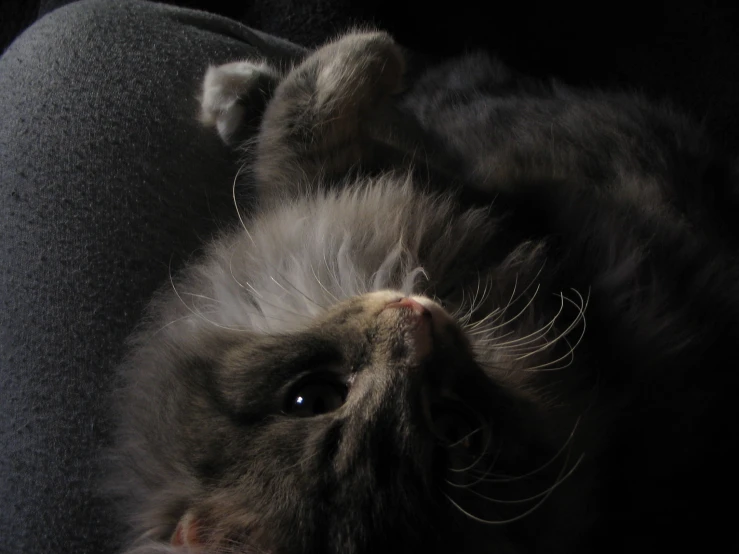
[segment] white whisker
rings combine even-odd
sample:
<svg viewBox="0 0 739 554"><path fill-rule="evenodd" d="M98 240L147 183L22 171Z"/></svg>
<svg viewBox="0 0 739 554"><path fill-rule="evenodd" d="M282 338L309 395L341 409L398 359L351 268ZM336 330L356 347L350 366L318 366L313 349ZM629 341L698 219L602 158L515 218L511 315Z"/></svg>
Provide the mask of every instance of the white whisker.
<svg viewBox="0 0 739 554"><path fill-rule="evenodd" d="M255 247L256 244L253 238L246 225L241 213L236 196L236 192L237 182L241 174L243 166L237 172L234 178L232 186L232 197L235 208L240 222L247 236L250 240Z"/></svg>
<svg viewBox="0 0 739 554"><path fill-rule="evenodd" d="M587 326L586 323L585 312L589 299L589 294L587 299L583 298L581 294L573 288L572 290L580 299L580 304L579 306L572 300L562 295L562 297L573 305L579 311L578 315L567 329L552 341L552 344L563 338L569 347L567 353L557 359L535 366L526 368L522 371L553 371L554 369L550 367L564 360L569 357L570 361L564 367L568 367L574 359L574 351L579 345L584 337ZM565 337L580 323L582 323L582 327L580 335L573 346ZM518 359L521 359L529 356L534 353L531 353ZM555 370L562 370L561 366Z"/></svg>
<svg viewBox="0 0 739 554"><path fill-rule="evenodd" d="M545 493L541 499L534 506L515 517L504 520L486 520L473 515L466 511L445 493L444 494L449 501L466 516L473 520L486 525L503 525L512 523L520 520L528 516L541 506L545 502L558 486L574 473L579 466L585 455L581 455L570 470L563 477L563 472L566 467L566 463L569 458L566 460L562 471L555 482ZM473 492L471 489L467 492ZM494 499L487 499L492 501Z"/></svg>
<svg viewBox="0 0 739 554"><path fill-rule="evenodd" d="M338 298L334 295L326 288L318 277L313 266L312 262L310 262L309 266L315 280L324 292L330 296L335 302L339 302Z"/></svg>
<svg viewBox="0 0 739 554"><path fill-rule="evenodd" d="M226 330L244 332L250 329L244 328L229 327L217 323L207 318L199 312L186 303L175 286L171 271L171 266L170 264L169 279L172 289L179 300L185 308L195 316L208 323L216 327Z"/></svg>
<svg viewBox="0 0 739 554"><path fill-rule="evenodd" d="M533 302L537 295L541 285L537 285L536 289L535 289L533 294L528 301L524 306L513 318L506 320L502 323L498 325L491 327L487 328L488 332L491 332L504 327L514 322L525 313Z"/></svg>
<svg viewBox="0 0 739 554"><path fill-rule="evenodd" d="M489 447L490 443L492 442L489 433L488 435L488 439L486 443L482 453L476 458L472 464L464 468L448 468L450 472L459 473L463 473L472 470L485 456ZM481 427L477 429L482 429Z"/></svg>
<svg viewBox="0 0 739 554"><path fill-rule="evenodd" d="M580 423L580 417L578 417L575 422L574 426L567 439L554 455L550 459L540 466L524 474L502 478L487 478L483 480L488 483L505 483L517 481L530 477L539 473L548 467L565 451L572 440Z"/></svg>
<svg viewBox="0 0 739 554"><path fill-rule="evenodd" d="M480 476L477 477L475 481L461 485L449 483L451 485L458 488L466 488L474 486L483 481L490 475L498 460L502 452L502 442L499 446L493 459L484 472L480 472ZM472 470L470 473L474 473Z"/></svg>

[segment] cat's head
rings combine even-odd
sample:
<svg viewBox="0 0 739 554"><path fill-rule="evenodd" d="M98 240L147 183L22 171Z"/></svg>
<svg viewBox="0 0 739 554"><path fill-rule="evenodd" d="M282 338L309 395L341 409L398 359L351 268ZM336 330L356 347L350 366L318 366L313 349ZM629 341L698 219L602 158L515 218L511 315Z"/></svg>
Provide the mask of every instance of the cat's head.
<svg viewBox="0 0 739 554"><path fill-rule="evenodd" d="M204 552L349 553L416 550L464 552L460 537L477 544L480 533L486 537L485 551L505 551L508 541L500 523L516 520L540 505L571 467L564 455L540 436L542 425L524 397L504 386L505 378L495 379L477 363L467 335L444 309L429 299L388 290L360 295L340 302L295 331L270 334L219 329L203 333L191 344L168 345L148 354L173 370L146 377L159 380L155 385L133 389L159 392L133 401L148 405L128 448L148 465L137 470L149 479L148 526L150 537Z"/></svg>

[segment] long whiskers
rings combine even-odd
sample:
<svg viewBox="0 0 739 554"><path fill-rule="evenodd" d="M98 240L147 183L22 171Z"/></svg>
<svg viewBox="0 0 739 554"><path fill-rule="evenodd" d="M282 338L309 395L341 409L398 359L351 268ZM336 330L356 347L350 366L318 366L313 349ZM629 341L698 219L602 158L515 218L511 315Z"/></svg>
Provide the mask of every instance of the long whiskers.
<svg viewBox="0 0 739 554"><path fill-rule="evenodd" d="M462 489L481 499L495 504L514 505L537 501L535 505L515 517L502 520L489 520L478 517L463 508L447 494L443 493L453 506L470 519L486 525L498 525L509 524L527 517L542 505L556 489L574 473L584 458L583 453L568 471L568 467L571 454L571 442L580 422L580 417L575 423L569 437L553 457L537 468L525 474L505 479L484 479L485 482L509 482L526 478L538 474L554 462L564 451L568 451L561 468L553 484L541 492L525 498L507 500L493 498L472 489L472 485L457 485L447 480L447 484L458 489Z"/></svg>
<svg viewBox="0 0 739 554"><path fill-rule="evenodd" d="M222 325L206 317L200 312L191 307L189 304L184 301L174 282L171 271L171 263L170 265L169 278L172 289L179 300L186 309L192 314L205 322L214 326L225 330L245 332L249 329L241 327L231 327Z"/></svg>
<svg viewBox="0 0 739 554"><path fill-rule="evenodd" d="M557 343L561 338L568 346L567 352L557 359L546 362L537 366L528 367L523 370L528 372L541 371L557 371L565 368L572 364L574 360L574 352L583 339L587 328L585 314L589 300L589 291L586 299L577 290L572 289L574 293L578 295L580 301L579 305L563 295L563 298L569 302L578 310L578 314L569 326L545 348L549 348L551 344ZM582 322L580 334L574 344L570 343L566 336ZM542 350L540 349L517 358L519 360L531 356ZM555 365L569 358L567 363L563 366Z"/></svg>
<svg viewBox="0 0 739 554"><path fill-rule="evenodd" d="M493 459L486 469L474 480L464 485L455 484L447 480L448 484L454 487L465 488L469 488L474 486L483 481L485 477L491 474L492 471L496 465L502 452L502 442L499 446ZM470 471L471 474L476 472ZM450 468L451 471L455 471L454 470Z"/></svg>
<svg viewBox="0 0 739 554"><path fill-rule="evenodd" d="M462 468L449 468L449 471L457 473L464 473L469 471L473 469L485 456L492 441L488 432L486 443L484 448L482 452L469 466ZM465 440L474 434L478 431L483 430L483 427L480 427L471 433L466 437L464 437L449 447L456 445Z"/></svg>
<svg viewBox="0 0 739 554"><path fill-rule="evenodd" d="M505 314L508 309L527 293L534 284L537 283L546 263L545 259L541 266L537 272L520 293L517 296L516 292L518 288L518 275L515 276L513 288L510 297L504 306L497 308L480 320L472 324L462 324L467 333L471 333L481 327L485 327L488 322L493 323L501 318ZM538 284L533 296L535 297L539 288ZM487 333L491 330L487 328ZM490 290L492 291L492 286ZM495 318L491 321L489 320Z"/></svg>
<svg viewBox="0 0 739 554"><path fill-rule="evenodd" d="M323 291L332 298L335 302L339 302L338 298L333 294L326 288L318 277L313 266L312 261L309 265L310 268L313 276L316 281Z"/></svg>
<svg viewBox="0 0 739 554"><path fill-rule="evenodd" d="M503 501L490 498L475 491L469 490L468 491L488 501L506 504L514 504L528 502L536 499L541 498L535 505L521 514L511 518L503 520L487 520L476 516L465 510L446 493L444 495L459 511L469 518L480 523L488 525L503 525L512 523L520 520L526 517L539 508L560 485L570 477L579 466L584 457L584 453L578 459L569 471L565 472L569 458L568 454L562 469L555 482L547 489L541 493L525 499L509 501Z"/></svg>
<svg viewBox="0 0 739 554"><path fill-rule="evenodd" d="M233 180L232 187L232 197L235 209L241 225L245 232L247 236L256 248L256 243L247 227L245 222L242 216L241 211L236 196L237 183L242 174L243 168L247 166L244 163L238 170Z"/></svg>
<svg viewBox="0 0 739 554"><path fill-rule="evenodd" d="M538 467L524 474L514 476L495 478L491 478L486 476L480 480L489 483L507 483L522 480L536 475L549 467L566 451L575 435L580 423L581 418L578 416L567 439L554 455L544 463ZM468 488L470 485L452 485L458 488Z"/></svg>
<svg viewBox="0 0 739 554"><path fill-rule="evenodd" d="M232 183L232 198L240 223L251 243L256 248L257 244L249 230L243 217L237 199L236 193L237 183L242 174L245 165L242 165L237 172ZM325 311L327 308L309 296L302 290L294 284L281 272L271 264L268 264L273 271L279 276L280 280L289 286L309 302L321 309ZM242 284L236 278L233 271L233 253L229 262L230 273L236 283L244 288ZM289 294L290 294L281 283L276 280L271 274L270 279ZM249 289L260 298L260 293L250 284ZM316 280L324 291L328 292L320 282L316 275Z"/></svg>
<svg viewBox="0 0 739 554"><path fill-rule="evenodd" d="M502 334L493 332L502 329L523 315L533 300L533 296L521 310L514 317L499 324L491 324L469 334L473 341L473 348L486 350L493 349L496 353L497 357L505 361L514 362L520 362L552 348L561 341L567 345L567 350L563 355L540 364L526 367L519 370L528 372L545 371L556 371L564 369L573 363L575 350L583 340L587 326L585 316L586 311L589 301L589 292L585 297L573 287L572 291L578 299L574 300L561 292L556 294L561 302L559 308L549 321L536 330L523 336L507 340L502 340L507 336L512 335L513 331ZM567 305L572 306L577 312L566 327L553 337L548 336L562 316ZM567 337L580 325L580 332L573 344ZM487 339L483 336L490 333Z"/></svg>

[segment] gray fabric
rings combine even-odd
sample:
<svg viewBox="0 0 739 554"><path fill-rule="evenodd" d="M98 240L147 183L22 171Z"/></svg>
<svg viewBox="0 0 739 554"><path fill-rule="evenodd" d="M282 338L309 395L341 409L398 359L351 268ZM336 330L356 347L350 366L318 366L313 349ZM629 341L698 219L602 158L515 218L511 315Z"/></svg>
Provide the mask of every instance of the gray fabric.
<svg viewBox="0 0 739 554"><path fill-rule="evenodd" d="M0 553L89 553L114 551L119 532L108 504L97 494L99 456L110 435L109 404L113 367L121 358L125 336L131 331L153 291L167 280L170 264L173 271L223 222L236 216L230 196L236 161L214 135L197 124L197 88L207 65L259 54L281 62L301 54L301 49L216 16L145 2L84 0L52 12L29 29L0 58L0 320Z"/></svg>

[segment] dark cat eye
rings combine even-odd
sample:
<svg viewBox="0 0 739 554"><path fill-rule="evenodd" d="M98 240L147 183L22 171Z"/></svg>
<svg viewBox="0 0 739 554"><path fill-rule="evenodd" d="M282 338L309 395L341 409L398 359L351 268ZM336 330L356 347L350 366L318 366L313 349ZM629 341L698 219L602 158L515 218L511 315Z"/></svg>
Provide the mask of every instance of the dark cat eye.
<svg viewBox="0 0 739 554"><path fill-rule="evenodd" d="M299 417L312 417L335 411L343 405L346 399L347 389L346 385L336 380L322 376L316 378L304 380L289 394L284 411L291 415Z"/></svg>

